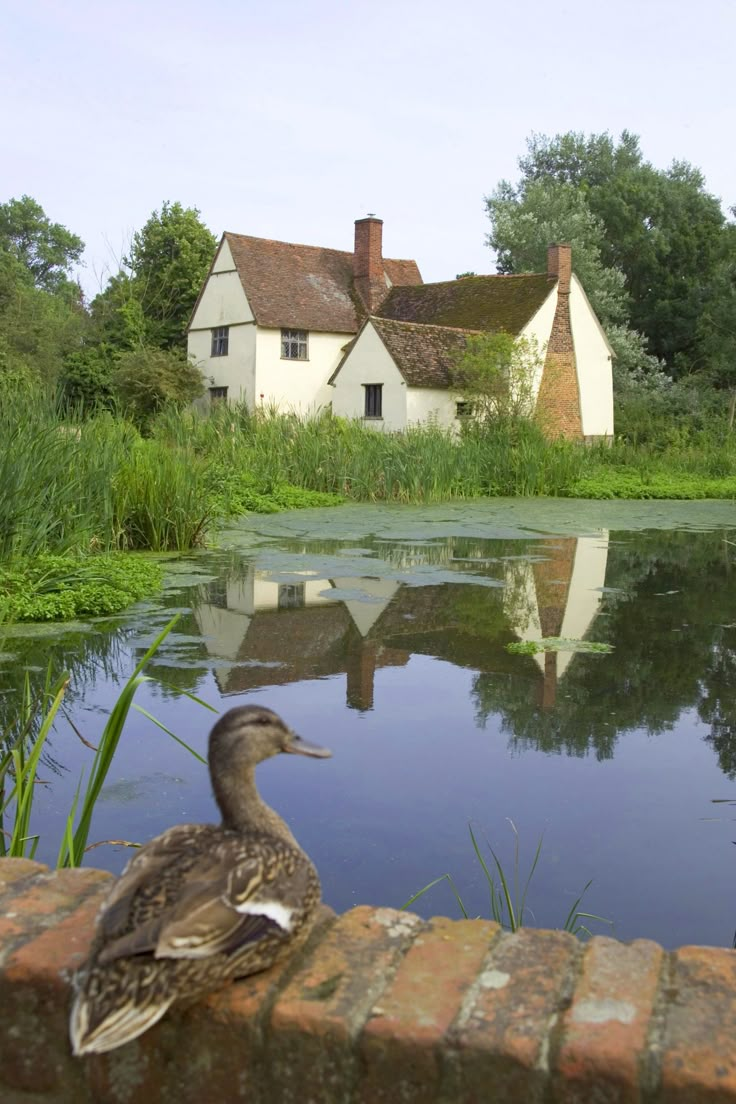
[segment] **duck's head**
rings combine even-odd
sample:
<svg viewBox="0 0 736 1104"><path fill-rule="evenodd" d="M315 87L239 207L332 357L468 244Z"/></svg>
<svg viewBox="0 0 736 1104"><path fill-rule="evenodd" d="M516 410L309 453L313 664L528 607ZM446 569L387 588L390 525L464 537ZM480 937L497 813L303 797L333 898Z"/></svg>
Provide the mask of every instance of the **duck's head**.
<svg viewBox="0 0 736 1104"><path fill-rule="evenodd" d="M272 710L262 706L248 705L229 710L216 723L211 731L209 741L209 756L210 768L213 774L239 767L250 767L280 753L298 754L320 758L331 757L331 751L305 740L296 733Z"/></svg>

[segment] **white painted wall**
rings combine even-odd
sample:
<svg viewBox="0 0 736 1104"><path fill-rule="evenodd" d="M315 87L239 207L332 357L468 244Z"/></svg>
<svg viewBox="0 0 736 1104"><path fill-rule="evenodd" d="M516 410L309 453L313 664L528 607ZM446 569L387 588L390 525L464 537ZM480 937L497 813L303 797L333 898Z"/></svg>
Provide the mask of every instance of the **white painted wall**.
<svg viewBox="0 0 736 1104"><path fill-rule="evenodd" d="M602 529L598 536L578 537L576 544L575 555L567 602L561 629L561 637L568 639L583 639L593 623L602 602L602 588L605 582L609 542L609 532ZM562 675L575 653L558 653L558 675Z"/></svg>
<svg viewBox="0 0 736 1104"><path fill-rule="evenodd" d="M613 395L611 350L580 283L573 274L571 286L570 303L571 322L581 400L582 428L584 437L612 436L613 432Z"/></svg>
<svg viewBox="0 0 736 1104"><path fill-rule="evenodd" d="M442 428L456 430L460 427L456 414L456 403L460 397L445 389L417 388L408 387L406 396L407 408L407 424L425 423L431 420Z"/></svg>
<svg viewBox="0 0 736 1104"><path fill-rule="evenodd" d="M214 265L192 319L190 329L194 330L209 329L221 326L254 321L254 317L235 267L228 243L224 240L215 259Z"/></svg>
<svg viewBox="0 0 736 1104"><path fill-rule="evenodd" d="M388 430L403 430L407 423L407 386L375 329L370 321L362 330L353 348L343 364L332 388L332 409L334 414L347 418L363 418L365 407L365 397L364 384L383 384L382 401L383 421L365 420L365 425Z"/></svg>
<svg viewBox="0 0 736 1104"><path fill-rule="evenodd" d="M228 400L245 400L249 408L253 408L255 397L255 327L253 314L237 273L227 241L223 241L193 317L188 338L188 355L202 371L206 386L228 387ZM228 356L211 357L212 328L229 326Z"/></svg>
<svg viewBox="0 0 736 1104"><path fill-rule="evenodd" d="M281 358L281 330L257 327L255 394L257 404L267 407L274 404L282 411L292 411L303 414L316 414L320 409L328 406L334 397L333 389L327 382L337 366L352 335L308 331L308 360L290 360Z"/></svg>
<svg viewBox="0 0 736 1104"><path fill-rule="evenodd" d="M244 399L250 410L254 409L255 393L256 325L252 324L230 325L228 352L226 356L211 357L211 329L191 330L188 339L188 357L195 362L205 376L205 386L228 386L228 400Z"/></svg>
<svg viewBox="0 0 736 1104"><path fill-rule="evenodd" d="M545 355L551 332L557 305L557 289L556 284L541 306L522 330L519 336L536 343L539 354L539 363L534 373L531 390L534 403L538 394L543 372Z"/></svg>

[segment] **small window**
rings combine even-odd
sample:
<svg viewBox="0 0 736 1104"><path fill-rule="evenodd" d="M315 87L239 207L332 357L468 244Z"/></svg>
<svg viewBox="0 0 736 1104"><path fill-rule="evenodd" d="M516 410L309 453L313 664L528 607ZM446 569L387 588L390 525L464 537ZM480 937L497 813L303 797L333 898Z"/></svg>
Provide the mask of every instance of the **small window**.
<svg viewBox="0 0 736 1104"><path fill-rule="evenodd" d="M472 402L466 401L458 401L456 404L456 418L467 418L472 416L474 411Z"/></svg>
<svg viewBox="0 0 736 1104"><path fill-rule="evenodd" d="M367 418L382 418L382 384L365 384L365 412L364 416Z"/></svg>
<svg viewBox="0 0 736 1104"><path fill-rule="evenodd" d="M287 329L282 329L281 334L282 354L281 352L282 359L308 360L308 354L307 331Z"/></svg>
<svg viewBox="0 0 736 1104"><path fill-rule="evenodd" d="M211 357L228 356L229 327L225 326L216 328L211 331L212 334Z"/></svg>
<svg viewBox="0 0 736 1104"><path fill-rule="evenodd" d="M305 583L298 584L279 584L278 591L278 609L295 609L305 607Z"/></svg>
<svg viewBox="0 0 736 1104"><path fill-rule="evenodd" d="M227 401L228 389L226 386L214 386L209 388L210 398L211 402L222 401Z"/></svg>

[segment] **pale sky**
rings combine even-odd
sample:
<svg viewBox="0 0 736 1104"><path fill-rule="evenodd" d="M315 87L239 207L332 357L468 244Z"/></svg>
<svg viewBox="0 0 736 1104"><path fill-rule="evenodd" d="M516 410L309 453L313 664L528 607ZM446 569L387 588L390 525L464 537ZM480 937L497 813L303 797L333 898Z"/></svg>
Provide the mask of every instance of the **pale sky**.
<svg viewBox="0 0 736 1104"><path fill-rule="evenodd" d="M354 220L372 211L384 220L384 255L417 260L425 280L451 279L460 271L494 272L494 257L484 243L489 226L483 200L502 178L517 179L516 161L531 133L634 131L647 158L662 169L676 157L696 164L725 208L736 203L733 74L736 22L735 0L623 0L603 5L591 0L372 0L147 0L0 0L0 81L2 85L2 202L27 193L86 242L85 266L79 275L88 294L97 292L133 234L166 199L196 206L217 237L224 230L351 251Z"/></svg>

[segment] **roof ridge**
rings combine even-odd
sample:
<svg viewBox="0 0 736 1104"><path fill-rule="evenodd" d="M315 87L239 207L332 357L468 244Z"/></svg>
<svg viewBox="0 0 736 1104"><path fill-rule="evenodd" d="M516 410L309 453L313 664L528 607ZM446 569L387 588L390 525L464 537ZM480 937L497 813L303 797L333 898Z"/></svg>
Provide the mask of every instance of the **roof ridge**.
<svg viewBox="0 0 736 1104"><path fill-rule="evenodd" d="M380 315L368 315L366 321L375 321L401 327L414 328L424 330L432 330L445 331L453 333L480 335L488 331L472 328L468 328L442 325L431 323L416 322L387 318Z"/></svg>
<svg viewBox="0 0 736 1104"><path fill-rule="evenodd" d="M327 246L311 245L304 243L289 242L281 239L272 239L225 230L222 237L236 238L250 241L254 241L270 245L288 246L297 249L305 249L336 254L350 258L354 258L354 251L339 249ZM416 264L415 258L381 257L384 263L388 261L398 263Z"/></svg>

